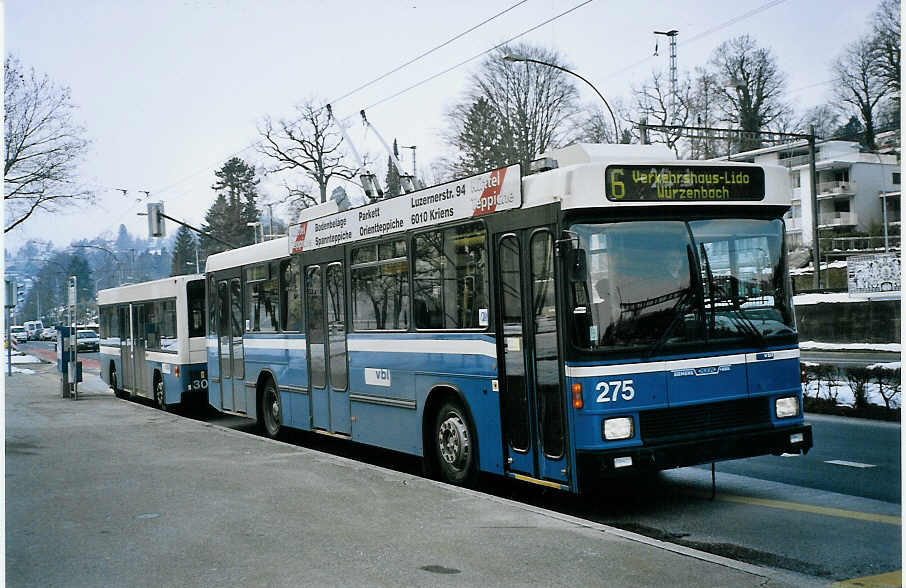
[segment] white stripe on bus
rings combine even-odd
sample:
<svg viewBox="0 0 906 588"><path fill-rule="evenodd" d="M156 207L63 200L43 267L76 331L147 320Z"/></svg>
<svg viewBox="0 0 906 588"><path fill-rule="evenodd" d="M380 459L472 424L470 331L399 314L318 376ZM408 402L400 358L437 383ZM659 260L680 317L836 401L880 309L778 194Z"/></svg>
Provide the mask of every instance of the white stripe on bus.
<svg viewBox="0 0 906 588"><path fill-rule="evenodd" d="M492 341L469 339L393 339L350 338L347 343L349 351L364 352L434 353L444 354L481 355L497 359L497 345Z"/></svg>
<svg viewBox="0 0 906 588"><path fill-rule="evenodd" d="M745 364L746 357L743 353L732 355L664 361L619 364L596 366L566 366L565 371L567 376L578 377L615 376L613 375L647 373L704 367L710 367L724 365L736 365Z"/></svg>

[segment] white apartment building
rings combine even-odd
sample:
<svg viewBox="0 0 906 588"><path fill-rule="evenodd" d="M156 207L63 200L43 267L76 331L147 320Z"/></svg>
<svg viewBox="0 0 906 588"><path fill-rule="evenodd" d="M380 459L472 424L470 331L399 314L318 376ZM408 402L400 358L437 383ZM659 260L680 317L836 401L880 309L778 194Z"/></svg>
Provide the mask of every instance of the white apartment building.
<svg viewBox="0 0 906 588"><path fill-rule="evenodd" d="M827 141L816 144L816 154L818 225L822 248L826 248L825 239L837 235L856 232L867 233L872 224L882 225L884 216L882 207L886 205L888 230L898 235L900 228L900 167L895 154L860 152L860 143L851 141ZM774 164L788 167L793 190L791 211L787 214L786 227L789 248L810 247L812 243L812 230L813 214L809 174L809 160L807 142L801 142L739 153L731 156L729 160Z"/></svg>

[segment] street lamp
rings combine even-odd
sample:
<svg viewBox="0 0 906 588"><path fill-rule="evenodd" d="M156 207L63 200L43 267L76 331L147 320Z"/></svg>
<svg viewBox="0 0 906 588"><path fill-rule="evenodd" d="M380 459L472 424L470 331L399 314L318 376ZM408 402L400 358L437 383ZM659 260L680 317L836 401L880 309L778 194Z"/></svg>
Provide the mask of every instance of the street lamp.
<svg viewBox="0 0 906 588"><path fill-rule="evenodd" d="M603 102L611 115L614 127L615 141L619 141L617 136L618 130L617 123L614 113L609 104L599 90L588 80L582 76L572 71L560 66L550 63L530 58L508 54L503 57L503 60L509 62L520 62L533 63L546 66L572 75L580 79L590 86L597 94Z"/></svg>

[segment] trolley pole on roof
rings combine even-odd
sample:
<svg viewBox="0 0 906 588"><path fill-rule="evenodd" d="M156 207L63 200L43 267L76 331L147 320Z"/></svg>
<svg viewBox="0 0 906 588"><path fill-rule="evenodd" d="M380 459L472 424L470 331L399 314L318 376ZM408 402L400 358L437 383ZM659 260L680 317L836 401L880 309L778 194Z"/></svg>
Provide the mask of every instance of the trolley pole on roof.
<svg viewBox="0 0 906 588"><path fill-rule="evenodd" d="M368 120L364 110L361 110L360 113L363 123L367 129L371 130L388 153L391 161L397 170L398 175L400 179L400 183L404 193L408 193L414 191L414 176L405 173L396 155L382 136L372 124Z"/></svg>
<svg viewBox="0 0 906 588"><path fill-rule="evenodd" d="M368 200L375 200L383 197L383 191L374 174L369 171L367 160L360 156L353 143L340 123L334 116L331 105L327 103L326 108L330 119L334 121L348 147L352 152L354 157L357 162L361 162L362 172L359 176L362 187Z"/></svg>

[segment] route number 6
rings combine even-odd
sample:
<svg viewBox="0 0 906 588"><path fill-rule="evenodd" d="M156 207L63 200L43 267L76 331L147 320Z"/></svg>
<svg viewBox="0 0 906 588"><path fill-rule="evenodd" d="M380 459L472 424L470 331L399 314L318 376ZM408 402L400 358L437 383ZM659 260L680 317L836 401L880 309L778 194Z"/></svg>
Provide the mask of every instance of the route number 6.
<svg viewBox="0 0 906 588"><path fill-rule="evenodd" d="M608 382L602 381L598 383L595 389L599 393L596 400L598 403L611 402L617 401L618 397L626 401L630 401L634 398L635 392L633 386L633 380L619 380Z"/></svg>

